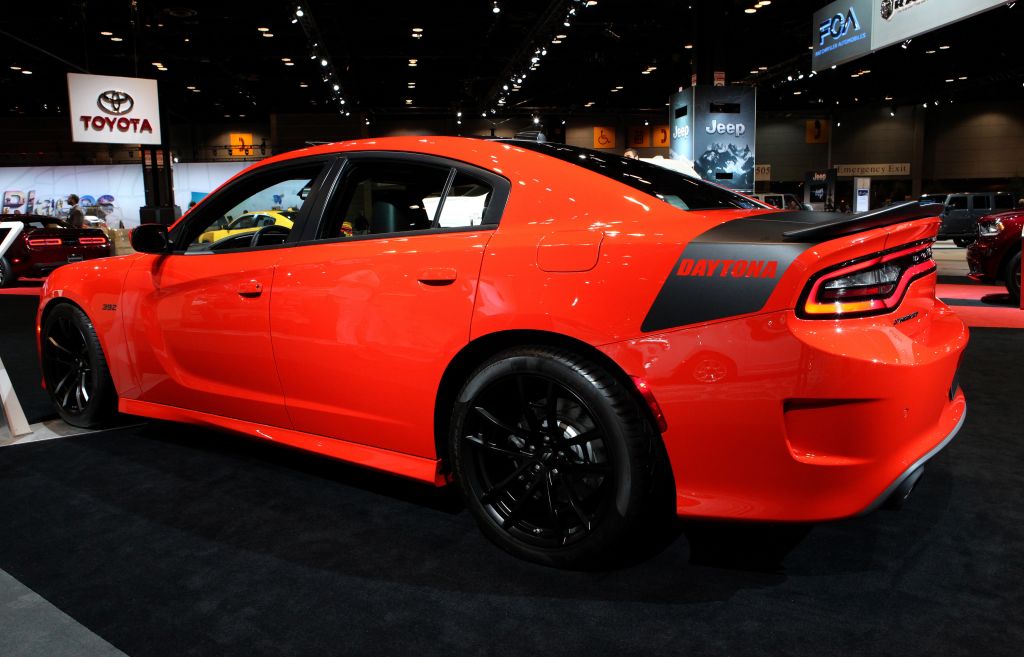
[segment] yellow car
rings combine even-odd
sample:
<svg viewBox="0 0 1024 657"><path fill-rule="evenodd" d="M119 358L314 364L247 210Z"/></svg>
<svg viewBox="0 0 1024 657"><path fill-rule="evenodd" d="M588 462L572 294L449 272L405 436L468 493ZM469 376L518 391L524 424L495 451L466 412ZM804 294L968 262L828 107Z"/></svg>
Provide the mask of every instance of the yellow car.
<svg viewBox="0 0 1024 657"><path fill-rule="evenodd" d="M237 218L230 221L222 228L207 231L201 234L198 239L198 243L212 243L228 236L254 232L266 226L273 225L279 225L291 229L296 212L289 210L267 210L243 214Z"/></svg>

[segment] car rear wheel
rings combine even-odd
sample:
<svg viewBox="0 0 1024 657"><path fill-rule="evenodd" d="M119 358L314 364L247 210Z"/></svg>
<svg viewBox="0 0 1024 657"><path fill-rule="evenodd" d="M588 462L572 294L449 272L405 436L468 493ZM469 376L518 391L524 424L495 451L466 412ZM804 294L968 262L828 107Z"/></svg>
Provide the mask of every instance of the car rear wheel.
<svg viewBox="0 0 1024 657"><path fill-rule="evenodd" d="M16 280L9 262L5 257L0 257L0 288L8 287L12 285Z"/></svg>
<svg viewBox="0 0 1024 657"><path fill-rule="evenodd" d="M1015 303L1020 304L1021 286L1021 253L1018 252L1009 262L1004 275L1008 292Z"/></svg>
<svg viewBox="0 0 1024 657"><path fill-rule="evenodd" d="M116 412L116 393L98 337L90 320L82 310L68 303L61 303L48 314L41 333L41 361L46 388L59 414L68 424L86 428L97 428L109 422Z"/></svg>
<svg viewBox="0 0 1024 657"><path fill-rule="evenodd" d="M463 387L456 404L449 444L454 473L466 502L486 536L506 550L522 558L556 567L587 568L614 561L632 534L653 494L660 450L656 449L657 438L635 394L598 364L568 351L543 347L525 347L501 353L478 368Z"/></svg>

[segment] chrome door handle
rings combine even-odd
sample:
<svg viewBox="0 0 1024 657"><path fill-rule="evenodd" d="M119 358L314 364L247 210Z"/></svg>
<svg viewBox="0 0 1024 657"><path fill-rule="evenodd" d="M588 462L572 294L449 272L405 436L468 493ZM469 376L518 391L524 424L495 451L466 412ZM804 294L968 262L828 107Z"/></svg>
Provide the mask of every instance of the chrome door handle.
<svg viewBox="0 0 1024 657"><path fill-rule="evenodd" d="M259 296L262 294L263 288L262 284L257 281L249 281L239 285L237 292L239 295L245 298L254 298Z"/></svg>
<svg viewBox="0 0 1024 657"><path fill-rule="evenodd" d="M437 286L448 285L454 282L457 277L457 273L456 269L448 267L441 267L437 268L429 268L424 270L419 273L418 278L419 282L431 286Z"/></svg>

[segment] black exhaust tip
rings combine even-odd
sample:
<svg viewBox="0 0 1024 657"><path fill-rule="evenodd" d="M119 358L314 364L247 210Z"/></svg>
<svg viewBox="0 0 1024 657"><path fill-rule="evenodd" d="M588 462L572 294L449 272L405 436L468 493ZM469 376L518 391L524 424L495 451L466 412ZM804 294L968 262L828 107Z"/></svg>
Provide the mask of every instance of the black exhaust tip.
<svg viewBox="0 0 1024 657"><path fill-rule="evenodd" d="M925 465L921 465L910 473L893 492L883 504L883 508L890 509L900 509L909 497L923 474Z"/></svg>

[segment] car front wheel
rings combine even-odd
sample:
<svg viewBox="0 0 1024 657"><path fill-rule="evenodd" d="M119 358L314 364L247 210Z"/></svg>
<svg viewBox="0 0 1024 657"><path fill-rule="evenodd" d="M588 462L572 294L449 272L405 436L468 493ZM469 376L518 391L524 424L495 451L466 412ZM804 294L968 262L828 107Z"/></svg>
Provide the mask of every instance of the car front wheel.
<svg viewBox="0 0 1024 657"><path fill-rule="evenodd" d="M478 368L463 387L456 404L449 444L454 473L466 503L486 535L507 551L522 558L556 567L585 568L613 562L632 535L653 493L653 481L660 452L656 447L657 438L635 394L598 364L569 351L544 347L525 347L501 353Z"/></svg>
<svg viewBox="0 0 1024 657"><path fill-rule="evenodd" d="M116 393L98 337L90 320L82 310L68 303L61 303L47 315L41 334L41 356L43 375L48 393L62 419L69 424L86 428L97 428L107 423L116 412Z"/></svg>
<svg viewBox="0 0 1024 657"><path fill-rule="evenodd" d="M1013 301L1018 304L1020 303L1021 287L1021 253L1018 252L1009 262L1005 273L1006 287Z"/></svg>
<svg viewBox="0 0 1024 657"><path fill-rule="evenodd" d="M0 255L0 288L8 287L14 284L15 278L9 261Z"/></svg>

